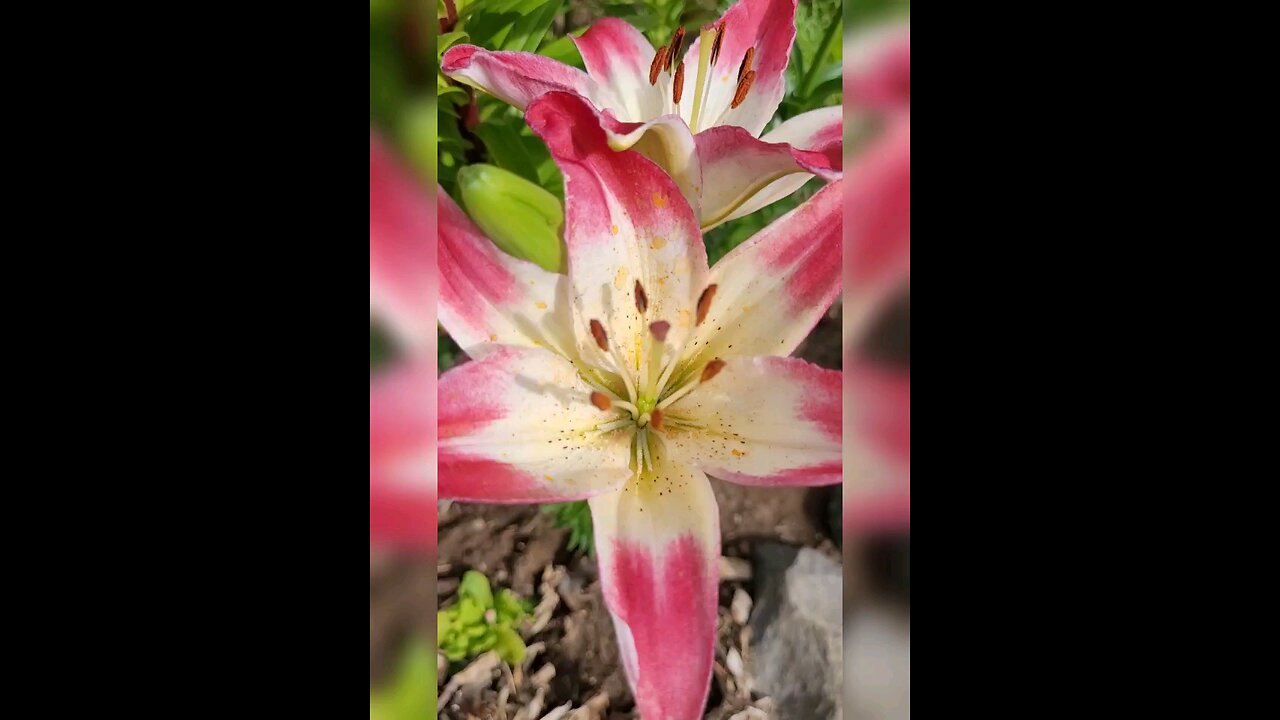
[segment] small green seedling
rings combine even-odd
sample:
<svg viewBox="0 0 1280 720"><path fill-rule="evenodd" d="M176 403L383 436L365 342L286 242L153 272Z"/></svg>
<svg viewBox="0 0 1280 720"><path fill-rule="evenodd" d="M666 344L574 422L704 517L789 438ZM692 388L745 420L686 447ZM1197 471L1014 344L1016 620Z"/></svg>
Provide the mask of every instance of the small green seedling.
<svg viewBox="0 0 1280 720"><path fill-rule="evenodd" d="M501 589L495 597L486 576L475 571L466 571L459 586L458 601L453 605L437 613L437 635L440 649L451 663L461 663L489 650L495 650L503 661L513 665L523 661L526 648L517 628L529 617L533 605L506 589Z"/></svg>
<svg viewBox="0 0 1280 720"><path fill-rule="evenodd" d="M568 545L570 551L579 550L589 555L593 553L593 528L590 507L585 500L560 504L550 504L542 506L543 510L554 515L556 525L561 528L566 528L570 530Z"/></svg>

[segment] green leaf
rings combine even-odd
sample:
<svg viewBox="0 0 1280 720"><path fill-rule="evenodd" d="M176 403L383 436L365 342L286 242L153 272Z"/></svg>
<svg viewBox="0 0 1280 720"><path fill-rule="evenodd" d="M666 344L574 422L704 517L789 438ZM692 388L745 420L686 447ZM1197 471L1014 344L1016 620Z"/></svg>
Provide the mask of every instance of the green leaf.
<svg viewBox="0 0 1280 720"><path fill-rule="evenodd" d="M491 49L535 52L563 4L564 0L487 0L471 4L465 23L465 28L474 44Z"/></svg>
<svg viewBox="0 0 1280 720"><path fill-rule="evenodd" d="M419 720L436 716L436 657L426 642L414 641L409 644L398 666L394 679L388 687L380 691L370 691L370 720Z"/></svg>
<svg viewBox="0 0 1280 720"><path fill-rule="evenodd" d="M584 501L577 501L563 504L550 504L542 506L542 510L554 514L556 526L570 530L570 537L568 543L568 550L573 551L577 550L589 554L593 554L593 525L588 503Z"/></svg>
<svg viewBox="0 0 1280 720"><path fill-rule="evenodd" d="M572 36L567 35L547 42L545 40L539 49L538 54L551 58L561 63L581 69L586 68ZM581 33L570 33L574 35Z"/></svg>
<svg viewBox="0 0 1280 720"><path fill-rule="evenodd" d="M475 570L469 570L464 574L459 587L459 597L464 601L468 599L475 601L482 611L493 606L493 596L489 582L485 575Z"/></svg>
<svg viewBox="0 0 1280 720"><path fill-rule="evenodd" d="M502 660L512 665L517 665L523 661L526 650L525 644L518 633L506 627L498 626L496 630L496 637L494 648Z"/></svg>
<svg viewBox="0 0 1280 720"><path fill-rule="evenodd" d="M498 593L495 603L495 608L498 613L500 621L510 624L517 622L523 618L525 614L525 609L519 598L510 590L504 589Z"/></svg>

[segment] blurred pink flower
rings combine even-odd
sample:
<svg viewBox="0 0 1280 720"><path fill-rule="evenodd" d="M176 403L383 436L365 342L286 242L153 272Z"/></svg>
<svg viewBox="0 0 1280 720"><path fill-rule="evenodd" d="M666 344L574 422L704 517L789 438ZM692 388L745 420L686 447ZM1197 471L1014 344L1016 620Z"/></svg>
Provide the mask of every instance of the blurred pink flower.
<svg viewBox="0 0 1280 720"><path fill-rule="evenodd" d="M911 178L910 173L910 34L907 26L889 26L850 50L845 76L846 98L857 111L875 119L880 131L850 161L846 181L845 236L845 322L846 434L845 531L859 533L909 528L910 518L910 379L908 370L878 364L860 353L860 344L887 304L908 288L910 271Z"/></svg>
<svg viewBox="0 0 1280 720"><path fill-rule="evenodd" d="M817 109L792 118L760 137L784 97L784 76L795 34L796 0L740 0L689 44L680 36L656 51L640 31L620 19L604 18L575 40L587 72L534 53L490 51L466 44L450 48L442 58L442 72L522 109L538 96L550 91L570 92L589 101L607 116L604 123L611 148L619 150L635 147L671 174L704 230L748 214L793 193L814 175L830 181L841 176L842 110L839 106ZM674 57L688 44L682 61ZM718 52L712 53L719 32Z"/></svg>
<svg viewBox="0 0 1280 720"><path fill-rule="evenodd" d="M436 324L435 320L436 270L435 246L430 240L435 210L426 193L370 131L370 310L386 323L410 356L405 363L373 378L370 387L370 542L431 551L436 548Z"/></svg>
<svg viewBox="0 0 1280 720"><path fill-rule="evenodd" d="M749 485L804 486L841 482L841 374L788 356L806 336L840 292L841 181L832 183L708 268L702 236L692 210L668 175L637 152L612 150L598 112L579 96L554 91L531 101L525 120L546 143L565 176L568 275L554 274L500 252L439 189L440 322L474 360L440 377L439 479L442 498L495 503L554 502L586 498L591 505L602 586L641 716L674 720L702 718L714 655L720 542L717 505L707 475Z"/></svg>

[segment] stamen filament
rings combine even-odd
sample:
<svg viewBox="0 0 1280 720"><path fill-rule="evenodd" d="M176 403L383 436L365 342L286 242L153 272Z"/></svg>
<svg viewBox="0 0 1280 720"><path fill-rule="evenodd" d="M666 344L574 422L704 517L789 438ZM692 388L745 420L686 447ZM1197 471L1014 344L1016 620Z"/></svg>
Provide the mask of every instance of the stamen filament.
<svg viewBox="0 0 1280 720"><path fill-rule="evenodd" d="M632 404L636 403L638 398L637 390L631 377L631 367L623 361L622 357L615 344L610 342L602 324L596 319L591 319L589 323L592 336L597 346L601 350L604 357L613 359L619 374L622 378L627 389L629 399Z"/></svg>
<svg viewBox="0 0 1280 720"><path fill-rule="evenodd" d="M708 363L699 376L698 380L689 383L677 390L657 405L655 410L662 410L689 393L695 388L708 381L718 374L725 364L725 361L717 358Z"/></svg>
<svg viewBox="0 0 1280 720"><path fill-rule="evenodd" d="M699 122L700 114L705 93L705 84L712 48L712 34L715 30L710 27L703 27L700 31L698 67L695 85L694 102L691 121L691 129L695 134L700 131Z"/></svg>
<svg viewBox="0 0 1280 720"><path fill-rule="evenodd" d="M625 417L596 427L596 431L601 432L609 432L632 424L633 422L630 417Z"/></svg>

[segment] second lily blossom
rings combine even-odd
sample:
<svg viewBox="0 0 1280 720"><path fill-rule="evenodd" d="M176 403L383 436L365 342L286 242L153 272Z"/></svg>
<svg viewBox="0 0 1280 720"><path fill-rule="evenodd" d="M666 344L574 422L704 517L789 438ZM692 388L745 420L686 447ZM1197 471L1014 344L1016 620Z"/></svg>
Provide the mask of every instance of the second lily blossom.
<svg viewBox="0 0 1280 720"><path fill-rule="evenodd" d="M842 108L835 106L802 113L761 136L784 96L784 76L795 35L796 0L741 0L687 44L681 28L666 46L655 49L638 29L616 18L604 18L575 40L587 72L532 53L487 51L472 45L458 45L443 54L442 69L446 75L478 88L522 109L545 92L562 91L579 95L603 112L601 121L613 150L635 149L666 169L690 204L703 230L748 214L789 195L815 175L829 181L841 177Z"/></svg>

